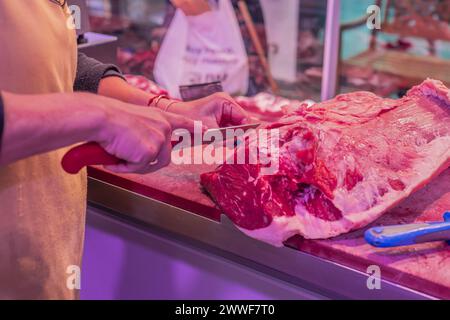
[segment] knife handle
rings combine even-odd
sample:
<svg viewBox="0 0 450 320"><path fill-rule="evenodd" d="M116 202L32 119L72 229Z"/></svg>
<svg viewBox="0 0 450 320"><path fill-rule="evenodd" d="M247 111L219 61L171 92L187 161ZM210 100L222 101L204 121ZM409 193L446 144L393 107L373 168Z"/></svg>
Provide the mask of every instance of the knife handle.
<svg viewBox="0 0 450 320"><path fill-rule="evenodd" d="M62 167L67 173L72 174L77 174L83 167L93 165L115 165L124 161L110 154L105 150L97 143L93 142L89 142L75 147L68 151L64 156L61 162Z"/></svg>
<svg viewBox="0 0 450 320"><path fill-rule="evenodd" d="M110 154L103 148L97 143L93 142L89 142L75 147L69 150L64 156L61 162L62 167L67 173L72 174L76 174L81 171L81 169L87 166L98 165L115 165L126 162L126 161L118 158ZM178 144L179 141L172 140L171 143L172 147Z"/></svg>
<svg viewBox="0 0 450 320"><path fill-rule="evenodd" d="M446 212L444 215L444 222L440 222L420 223L400 225L374 227L367 230L364 235L366 241L373 246L378 247L390 247L410 245L427 242L436 241L450 241L450 212Z"/></svg>

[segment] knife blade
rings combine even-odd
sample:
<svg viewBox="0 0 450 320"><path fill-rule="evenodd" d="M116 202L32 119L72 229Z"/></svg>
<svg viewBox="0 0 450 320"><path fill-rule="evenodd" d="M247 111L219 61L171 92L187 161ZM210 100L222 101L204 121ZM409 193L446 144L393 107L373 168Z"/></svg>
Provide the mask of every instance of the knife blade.
<svg viewBox="0 0 450 320"><path fill-rule="evenodd" d="M206 132L206 134L213 134L217 132L220 132L225 136L227 132L232 131L240 130L241 129L245 131L246 130L259 128L258 127L262 124L258 122L254 122L252 123L240 125L232 126L217 128L208 129Z"/></svg>

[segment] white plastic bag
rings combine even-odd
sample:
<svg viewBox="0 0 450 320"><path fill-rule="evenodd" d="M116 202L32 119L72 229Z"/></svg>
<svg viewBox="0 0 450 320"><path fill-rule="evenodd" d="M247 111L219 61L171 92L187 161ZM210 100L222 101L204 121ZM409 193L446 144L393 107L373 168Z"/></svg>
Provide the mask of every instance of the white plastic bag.
<svg viewBox="0 0 450 320"><path fill-rule="evenodd" d="M225 92L232 94L245 94L248 89L249 70L247 54L234 10L229 0L219 0L216 5L212 5L212 10L197 16L186 16L181 9L177 10L162 44L155 62L154 74L155 80L169 92L172 97L180 98L179 86L221 81Z"/></svg>

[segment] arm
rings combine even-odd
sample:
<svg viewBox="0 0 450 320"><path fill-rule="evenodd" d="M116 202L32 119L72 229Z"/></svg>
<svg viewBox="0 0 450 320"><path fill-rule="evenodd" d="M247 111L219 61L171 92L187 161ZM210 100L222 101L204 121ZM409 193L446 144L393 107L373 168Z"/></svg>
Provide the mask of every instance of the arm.
<svg viewBox="0 0 450 320"><path fill-rule="evenodd" d="M78 53L77 75L74 85L74 91L85 91L116 99L121 101L138 105L142 105L146 106L153 96L128 84L122 74L118 67L111 64L104 64L95 59L88 57L82 53Z"/></svg>
<svg viewBox="0 0 450 320"><path fill-rule="evenodd" d="M121 78L114 76L109 76L100 80L98 91L98 94L125 102L143 106L147 106L150 100L155 95L153 95L134 87Z"/></svg>
<svg viewBox="0 0 450 320"><path fill-rule="evenodd" d="M98 93L100 81L104 78L109 77L115 77L120 79L125 80L119 68L112 64L106 64L102 63L95 59L91 58L87 56L83 53L79 52L77 62L77 69L76 76L73 87L74 91L80 91L94 93Z"/></svg>
<svg viewBox="0 0 450 320"><path fill-rule="evenodd" d="M36 154L42 153L83 141L92 141L97 142L109 153L125 161L125 163L109 168L118 172L136 172L141 173L154 171L168 164L170 160L170 138L172 129L183 128L193 131L194 122L185 118L155 109L147 110L143 108L123 103L119 101L86 93L65 94L29 95L20 95L3 92L4 116L4 128L0 153L0 167Z"/></svg>
<svg viewBox="0 0 450 320"><path fill-rule="evenodd" d="M188 102L176 102L167 98L159 99L156 106L154 102L151 106L196 120L201 120L206 127L213 128L219 126L225 126L243 124L249 120L246 112L236 103L232 97L225 93L217 93L208 97ZM99 87L99 94L137 105L142 105L146 106L150 100L154 95L149 94L130 85L119 77L108 77L101 79Z"/></svg>
<svg viewBox="0 0 450 320"><path fill-rule="evenodd" d="M118 68L113 65L103 64L96 60L79 53L77 77L75 89L80 90L87 90L94 93L136 105L147 106L150 100L155 96L145 92L132 86L125 81ZM224 93L219 93L205 98L189 102L175 102L166 98L155 101L151 106L187 117L191 119L200 120L207 126L211 128L221 126L242 124L248 121L248 115L230 96Z"/></svg>
<svg viewBox="0 0 450 320"><path fill-rule="evenodd" d="M26 157L45 152L82 141L94 139L100 128L104 114L99 108L90 108L88 103L76 103L76 96L67 94L35 95L19 95L7 93L3 93L4 111L4 130L2 140L2 146L0 154L0 165L4 165ZM84 95L77 95L78 101L86 100Z"/></svg>

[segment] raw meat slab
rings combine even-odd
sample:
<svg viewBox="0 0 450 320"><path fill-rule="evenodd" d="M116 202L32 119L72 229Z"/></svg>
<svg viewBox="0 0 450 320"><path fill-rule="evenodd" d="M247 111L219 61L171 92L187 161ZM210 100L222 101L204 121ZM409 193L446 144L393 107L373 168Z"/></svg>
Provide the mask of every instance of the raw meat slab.
<svg viewBox="0 0 450 320"><path fill-rule="evenodd" d="M450 165L450 92L440 81L428 80L411 89L403 99L384 99L368 92L357 92L340 95L331 100L316 104L309 108L303 108L264 128L280 130L279 162L279 170L275 173L266 173L264 164L224 164L213 172L202 175L201 182L226 215L244 232L254 238L279 246L286 240L296 234L311 239L323 239L333 237L365 226L423 186ZM241 144L236 150L249 150L248 146Z"/></svg>

